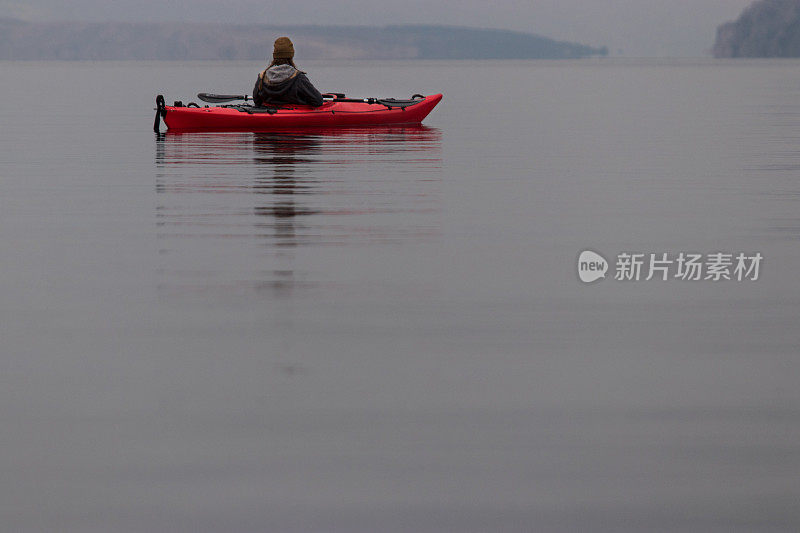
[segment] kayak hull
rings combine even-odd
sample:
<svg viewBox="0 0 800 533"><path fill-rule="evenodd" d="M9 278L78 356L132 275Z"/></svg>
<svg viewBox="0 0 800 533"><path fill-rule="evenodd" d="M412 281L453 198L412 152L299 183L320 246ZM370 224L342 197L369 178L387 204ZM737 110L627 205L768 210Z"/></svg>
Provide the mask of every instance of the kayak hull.
<svg viewBox="0 0 800 533"><path fill-rule="evenodd" d="M186 107L164 106L163 120L170 130L219 131L266 131L305 128L402 124L420 124L442 99L441 93L424 97L417 103L404 107L392 107L379 103L329 101L319 107L301 106L287 106L269 113L265 112L248 112L232 107Z"/></svg>

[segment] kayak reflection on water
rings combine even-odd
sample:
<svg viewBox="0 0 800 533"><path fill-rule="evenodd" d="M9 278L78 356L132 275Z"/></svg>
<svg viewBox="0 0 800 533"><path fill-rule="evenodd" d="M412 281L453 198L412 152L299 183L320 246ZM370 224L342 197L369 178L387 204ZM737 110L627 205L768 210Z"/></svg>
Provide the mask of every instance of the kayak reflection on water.
<svg viewBox="0 0 800 533"><path fill-rule="evenodd" d="M345 268L356 249L376 246L373 252L381 256L398 245L429 244L439 235L441 152L441 132L434 128L415 125L350 128L316 128L277 132L168 132L158 135L155 149L157 205L155 213L158 236L161 292L171 296L213 291L223 294L267 293L285 299L297 291L349 289L349 268Z"/></svg>
<svg viewBox="0 0 800 533"><path fill-rule="evenodd" d="M314 186L312 181L297 175L298 166L311 163L313 154L320 150L320 143L317 138L307 135L287 135L263 133L256 133L253 139L253 159L257 170L253 191L259 194L266 194L273 201L260 203L254 207L254 215L266 219L256 225L265 229L270 228L274 231L274 243L278 250L298 245L296 217L314 215L316 211L306 206L298 205L297 195L310 194Z"/></svg>

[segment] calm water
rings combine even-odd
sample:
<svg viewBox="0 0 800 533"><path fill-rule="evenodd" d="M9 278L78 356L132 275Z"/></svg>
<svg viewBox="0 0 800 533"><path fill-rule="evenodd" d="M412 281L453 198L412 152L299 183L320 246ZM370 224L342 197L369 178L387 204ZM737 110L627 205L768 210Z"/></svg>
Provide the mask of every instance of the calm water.
<svg viewBox="0 0 800 533"><path fill-rule="evenodd" d="M800 62L787 62L604 61L597 62L303 63L318 87L355 96L408 96L417 92L446 94L424 126L300 134L153 134L153 96L189 101L196 92L246 92L261 65L253 63L0 63L0 468L0 523L9 531L111 532L588 531L797 531L800 527L800 328ZM575 259L586 248L612 259L620 252L762 252L761 279L753 282L578 282Z"/></svg>

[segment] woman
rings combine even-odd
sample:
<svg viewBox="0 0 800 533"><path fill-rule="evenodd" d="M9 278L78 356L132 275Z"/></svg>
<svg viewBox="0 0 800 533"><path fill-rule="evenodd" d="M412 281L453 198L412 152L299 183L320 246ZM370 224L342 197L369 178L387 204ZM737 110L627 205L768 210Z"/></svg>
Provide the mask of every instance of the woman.
<svg viewBox="0 0 800 533"><path fill-rule="evenodd" d="M298 70L293 61L294 50L292 41L287 37L280 37L274 42L273 60L267 68L259 74L253 92L253 100L256 106L263 106L269 104L298 104L314 106L320 106L323 102L320 92L316 89L303 72Z"/></svg>

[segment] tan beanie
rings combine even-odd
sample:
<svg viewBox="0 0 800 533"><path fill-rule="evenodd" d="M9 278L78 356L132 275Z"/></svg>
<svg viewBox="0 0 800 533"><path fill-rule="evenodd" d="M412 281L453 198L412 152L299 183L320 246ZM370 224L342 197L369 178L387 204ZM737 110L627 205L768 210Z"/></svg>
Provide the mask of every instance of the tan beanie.
<svg viewBox="0 0 800 533"><path fill-rule="evenodd" d="M273 59L292 59L294 56L294 49L292 41L287 37L281 37L276 40L274 44Z"/></svg>

